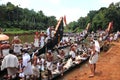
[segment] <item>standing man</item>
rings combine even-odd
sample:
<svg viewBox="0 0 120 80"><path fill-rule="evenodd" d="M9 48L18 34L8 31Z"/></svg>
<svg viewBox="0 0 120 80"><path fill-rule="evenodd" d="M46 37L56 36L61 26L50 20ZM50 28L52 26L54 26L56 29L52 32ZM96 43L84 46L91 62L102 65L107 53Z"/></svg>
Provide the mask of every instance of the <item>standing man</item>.
<svg viewBox="0 0 120 80"><path fill-rule="evenodd" d="M48 27L46 32L47 34L48 39L51 39L51 27Z"/></svg>
<svg viewBox="0 0 120 80"><path fill-rule="evenodd" d="M24 48L22 57L23 61L23 72L25 76L25 80L26 80L26 78L28 75L31 79L31 77L33 74L33 72L31 62L30 56L26 48L25 50Z"/></svg>
<svg viewBox="0 0 120 80"><path fill-rule="evenodd" d="M15 77L17 72L19 71L17 69L19 64L18 59L14 54L13 50L10 49L9 52L9 54L5 56L2 62L1 69L1 70L5 70L3 69L7 68L7 72L10 77L10 80L13 78L11 77Z"/></svg>
<svg viewBox="0 0 120 80"><path fill-rule="evenodd" d="M91 53L89 60L91 72L91 75L88 77L94 77L96 68L96 63L98 60L98 54L100 51L100 46L98 41L96 40L92 40L93 42Z"/></svg>
<svg viewBox="0 0 120 80"><path fill-rule="evenodd" d="M48 50L47 54L46 55L46 65L48 72L48 80L51 80L52 79L52 75L53 65L53 55L51 51L52 50Z"/></svg>

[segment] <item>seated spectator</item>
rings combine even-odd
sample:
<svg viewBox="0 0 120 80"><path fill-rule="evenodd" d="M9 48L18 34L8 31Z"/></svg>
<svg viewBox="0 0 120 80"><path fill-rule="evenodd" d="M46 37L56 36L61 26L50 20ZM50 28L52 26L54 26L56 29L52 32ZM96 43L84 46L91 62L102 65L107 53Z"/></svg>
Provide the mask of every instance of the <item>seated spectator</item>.
<svg viewBox="0 0 120 80"><path fill-rule="evenodd" d="M73 62L73 60L71 59L73 59L71 55L69 55L69 57L67 61L63 67L63 70L68 69L72 66Z"/></svg>
<svg viewBox="0 0 120 80"><path fill-rule="evenodd" d="M60 72L62 76L63 74L63 61L61 60L57 62L57 64L56 69L51 73L54 74L60 74Z"/></svg>
<svg viewBox="0 0 120 80"><path fill-rule="evenodd" d="M63 49L62 48L60 52L57 56L57 57L63 60L65 56L65 53Z"/></svg>

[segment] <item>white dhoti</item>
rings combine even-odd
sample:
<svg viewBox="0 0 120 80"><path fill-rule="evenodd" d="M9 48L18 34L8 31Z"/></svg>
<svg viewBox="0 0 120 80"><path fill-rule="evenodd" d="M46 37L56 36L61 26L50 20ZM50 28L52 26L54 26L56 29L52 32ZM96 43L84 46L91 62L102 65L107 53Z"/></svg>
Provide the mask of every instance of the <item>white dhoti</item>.
<svg viewBox="0 0 120 80"><path fill-rule="evenodd" d="M48 62L47 60L46 64L47 63L46 67L48 68L46 69L52 70L53 68L52 62Z"/></svg>
<svg viewBox="0 0 120 80"><path fill-rule="evenodd" d="M35 47L39 47L39 39L38 38L34 40L34 45Z"/></svg>
<svg viewBox="0 0 120 80"><path fill-rule="evenodd" d="M19 77L24 78L25 77L23 72L21 72L20 74L19 72Z"/></svg>
<svg viewBox="0 0 120 80"><path fill-rule="evenodd" d="M29 62L23 71L25 75L32 75L33 74L31 62Z"/></svg>
<svg viewBox="0 0 120 80"><path fill-rule="evenodd" d="M40 43L40 47L43 47L45 43L45 37L43 36L41 36Z"/></svg>
<svg viewBox="0 0 120 80"><path fill-rule="evenodd" d="M89 59L89 63L91 64L95 64L98 60L98 53L96 52L94 56Z"/></svg>
<svg viewBox="0 0 120 80"><path fill-rule="evenodd" d="M17 68L13 68L9 67L10 68L7 68L8 75L14 75L18 72Z"/></svg>
<svg viewBox="0 0 120 80"><path fill-rule="evenodd" d="M33 75L37 76L38 78L39 76L39 69L37 65L36 66L32 65Z"/></svg>
<svg viewBox="0 0 120 80"><path fill-rule="evenodd" d="M67 69L71 67L73 63L72 60L73 59L68 59L67 63L62 67Z"/></svg>

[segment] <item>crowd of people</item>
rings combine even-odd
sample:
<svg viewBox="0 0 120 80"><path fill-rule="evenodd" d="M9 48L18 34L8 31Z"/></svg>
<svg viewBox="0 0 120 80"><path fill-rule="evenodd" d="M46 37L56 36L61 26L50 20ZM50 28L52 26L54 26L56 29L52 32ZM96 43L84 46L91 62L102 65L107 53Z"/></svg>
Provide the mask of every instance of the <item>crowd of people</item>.
<svg viewBox="0 0 120 80"><path fill-rule="evenodd" d="M93 32L90 32L92 33L88 35L88 42L87 46L86 43L83 39L87 33L87 31L84 31L78 34L74 34L74 37L68 36L67 37L62 39L59 44L54 47L56 49L53 51L48 49L46 53L39 56L37 56L39 47L43 47L48 39L49 39L55 36L54 35L50 36L51 32L49 32L50 30L50 26L47 30L46 34L43 32L40 33L40 38L37 32L35 34L34 43L30 45L26 44L28 43L22 44L21 41L18 36L15 36L11 43L13 44L11 46L8 42L2 41L5 42L1 45L3 46L3 44L8 45L5 47L1 47L1 52L0 56L1 64L1 70L7 69L7 73L5 77L5 78L10 79L11 79L17 76L23 80L30 79L34 80L38 80L38 78L42 78L41 79L48 77L47 78L51 80L54 76L56 74L61 74L61 76L63 76L65 71L69 69L71 66L80 64L83 61L90 57L89 60L90 65L91 73L90 77L93 77L95 75L96 63L98 60L98 55L100 52L100 45L99 43L105 40L108 40L108 42L112 42L114 39L115 41L117 40L119 36L119 32L117 32L111 35L106 34L106 32L104 31L98 31L97 33ZM64 47L69 45L69 49L66 51ZM31 52L30 50L32 49L32 51L34 47L34 51ZM54 53L57 52L57 55ZM32 56L30 55L31 53L32 55ZM46 36L48 37L45 37ZM79 43L81 44L78 44Z"/></svg>

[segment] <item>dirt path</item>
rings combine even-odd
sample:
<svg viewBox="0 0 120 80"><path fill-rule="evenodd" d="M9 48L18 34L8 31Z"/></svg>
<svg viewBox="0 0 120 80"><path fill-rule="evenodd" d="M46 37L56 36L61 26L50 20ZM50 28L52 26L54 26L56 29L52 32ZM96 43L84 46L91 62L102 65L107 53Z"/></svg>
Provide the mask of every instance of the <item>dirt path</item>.
<svg viewBox="0 0 120 80"><path fill-rule="evenodd" d="M88 77L90 73L90 69L88 63L88 62L84 65L78 68L73 70L74 71L71 71L67 74L66 74L60 79L63 80L61 79L66 80L120 80L120 41L119 43L117 42L112 43L115 44L106 52L104 52L100 53L99 57L99 61L97 63L96 75L92 78L90 78Z"/></svg>

